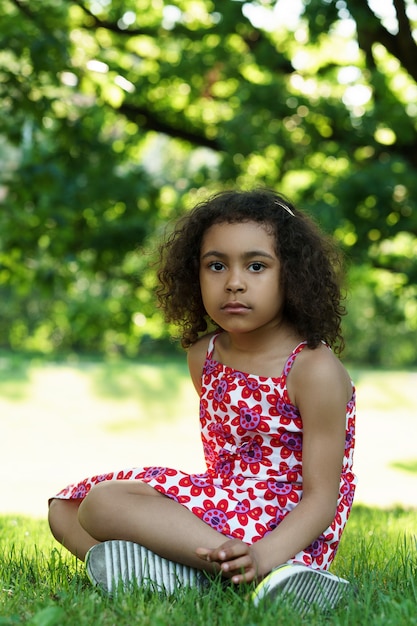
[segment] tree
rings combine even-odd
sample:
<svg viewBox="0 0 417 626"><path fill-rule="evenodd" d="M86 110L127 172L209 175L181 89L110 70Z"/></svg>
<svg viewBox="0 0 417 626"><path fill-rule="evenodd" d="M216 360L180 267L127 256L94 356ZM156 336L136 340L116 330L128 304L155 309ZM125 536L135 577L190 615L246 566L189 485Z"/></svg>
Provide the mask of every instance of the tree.
<svg viewBox="0 0 417 626"><path fill-rule="evenodd" d="M2 108L0 114L3 158L0 269L4 345L66 349L123 350L133 355L146 334L156 337L163 335L152 301L153 280L142 254L134 254L156 230L189 206L195 198L225 186L267 185L280 189L313 214L339 240L351 261L352 297L346 331L354 347L349 356L379 362L417 362L417 357L408 344L417 327L416 196L417 141L415 3L393 0L392 23L377 15L364 0L310 0L293 26L283 22L283 0L251 2L211 0L185 0L173 4L143 0L81 0L6 0L0 10L3 50L0 54ZM381 343L380 330L395 322L394 343Z"/></svg>

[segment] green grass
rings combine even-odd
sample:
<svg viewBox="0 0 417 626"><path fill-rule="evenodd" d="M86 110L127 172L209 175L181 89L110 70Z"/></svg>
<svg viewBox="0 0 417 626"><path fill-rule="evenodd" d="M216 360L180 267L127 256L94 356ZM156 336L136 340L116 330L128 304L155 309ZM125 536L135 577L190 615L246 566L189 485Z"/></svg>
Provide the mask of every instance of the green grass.
<svg viewBox="0 0 417 626"><path fill-rule="evenodd" d="M356 592L329 615L318 612L302 618L291 610L290 606L281 602L269 607L255 608L249 600L250 588L223 588L216 584L204 594L199 594L194 590L184 590L169 598L140 589L128 594L122 594L114 599L104 596L90 585L81 564L54 544L44 520L36 520L26 517L0 516L0 626L19 624L31 626L118 626L131 626L135 624L154 626L201 626L205 625L234 626L275 626L282 623L306 624L406 626L417 623L417 549L416 545L417 511L401 509L385 510L356 506L353 510L333 568L335 573L350 580Z"/></svg>

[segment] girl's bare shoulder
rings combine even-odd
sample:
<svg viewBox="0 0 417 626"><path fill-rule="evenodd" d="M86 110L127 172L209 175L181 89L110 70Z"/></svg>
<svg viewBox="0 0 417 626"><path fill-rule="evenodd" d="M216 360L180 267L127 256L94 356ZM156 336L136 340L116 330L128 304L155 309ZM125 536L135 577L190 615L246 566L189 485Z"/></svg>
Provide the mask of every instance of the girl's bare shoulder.
<svg viewBox="0 0 417 626"><path fill-rule="evenodd" d="M349 401L352 393L352 384L349 374L343 364L333 352L325 345L323 344L314 349L305 348L298 356L291 371L292 379L290 385L295 396L298 389L308 389L309 387L323 390L327 388L329 391L333 387L342 390Z"/></svg>
<svg viewBox="0 0 417 626"><path fill-rule="evenodd" d="M188 365L191 377L194 385L197 391L200 392L201 384L201 376L210 340L215 333L210 333L202 337L189 348L187 355Z"/></svg>

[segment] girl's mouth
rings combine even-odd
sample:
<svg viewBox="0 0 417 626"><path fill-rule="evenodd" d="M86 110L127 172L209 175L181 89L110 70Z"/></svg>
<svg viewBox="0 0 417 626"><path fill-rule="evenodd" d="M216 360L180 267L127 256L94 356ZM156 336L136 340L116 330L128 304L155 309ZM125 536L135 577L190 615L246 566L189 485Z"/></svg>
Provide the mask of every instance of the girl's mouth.
<svg viewBox="0 0 417 626"><path fill-rule="evenodd" d="M248 312L251 308L240 302L229 302L222 306L222 310L227 313L236 313L234 314Z"/></svg>

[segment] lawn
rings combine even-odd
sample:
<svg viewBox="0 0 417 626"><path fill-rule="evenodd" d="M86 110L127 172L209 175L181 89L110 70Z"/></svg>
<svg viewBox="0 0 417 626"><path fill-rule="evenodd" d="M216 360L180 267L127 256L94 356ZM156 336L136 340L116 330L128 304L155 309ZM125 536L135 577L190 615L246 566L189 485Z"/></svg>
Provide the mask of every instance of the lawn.
<svg viewBox="0 0 417 626"><path fill-rule="evenodd" d="M169 598L142 590L112 599L103 596L92 588L85 575L83 565L62 551L50 536L45 518L36 507L37 501L46 499L53 488L63 487L61 480L81 477L90 466L108 461L109 449L117 462L131 455L152 456L148 450L152 437L170 442L173 433L185 440L184 449L158 448L157 463L167 456L184 455L193 441L188 441L188 415L194 418L195 396L188 383L184 362L175 357L143 363L120 361L107 362L76 359L60 363L24 359L18 356L4 355L0 360L0 421L3 433L0 439L0 470L3 492L3 507L0 521L0 625L27 624L31 626L129 626L137 624L148 626L213 625L266 626L279 624L384 625L396 626L417 624L417 509L406 505L384 508L355 504L333 568L335 573L352 581L355 592L330 615L315 613L301 619L285 602L256 609L249 600L250 588L223 588L215 584L201 596L193 590L183 591ZM416 385L410 385L410 373L357 370L353 375L359 382L363 410L377 410L381 425L389 420L395 409L397 422L402 419L412 444L407 450L414 450L415 439L408 429L414 416ZM417 467L415 454L406 458L395 457L398 475L415 481Z"/></svg>
<svg viewBox="0 0 417 626"><path fill-rule="evenodd" d="M417 550L415 534L417 526L417 511L400 509L386 511L358 505L354 508L332 571L352 581L356 592L329 615L316 612L302 618L291 610L291 606L284 603L277 603L270 607L254 608L250 601L248 588L222 588L216 584L201 596L194 590L184 590L169 598L141 590L111 599L92 588L85 575L82 565L78 565L75 559L63 553L52 543L45 521L26 517L4 516L0 518L0 546L2 557L0 564L1 595L0 600L0 625L26 624L30 626L92 626L97 623L101 626L131 626L135 624L154 626L201 626L205 625L234 626L275 626L282 623L303 624L406 626L417 623Z"/></svg>

